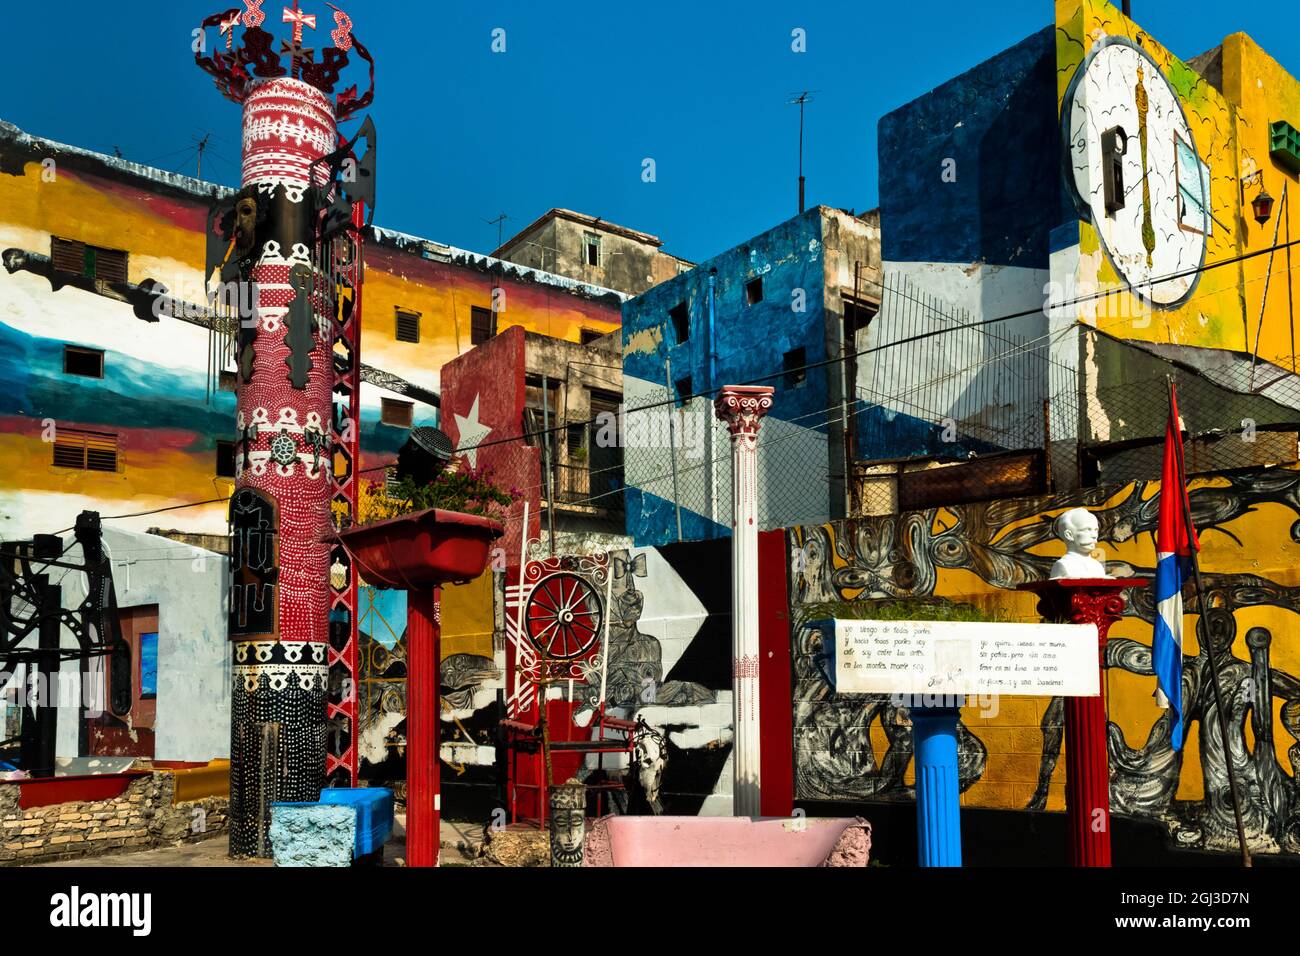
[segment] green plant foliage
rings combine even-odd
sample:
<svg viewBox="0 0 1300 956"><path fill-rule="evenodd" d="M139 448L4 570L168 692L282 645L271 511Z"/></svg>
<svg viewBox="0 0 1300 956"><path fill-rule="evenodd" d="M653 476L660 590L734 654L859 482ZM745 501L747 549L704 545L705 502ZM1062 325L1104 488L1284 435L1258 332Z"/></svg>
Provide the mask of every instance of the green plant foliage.
<svg viewBox="0 0 1300 956"><path fill-rule="evenodd" d="M900 620L993 622L1011 620L1009 616L1000 611L987 611L973 605L936 598L932 599L892 599L830 602L802 605L799 609L802 620L817 620L825 618L836 618L848 620Z"/></svg>
<svg viewBox="0 0 1300 956"><path fill-rule="evenodd" d="M515 488L506 490L493 483L485 471L463 468L455 471L444 472L428 484L418 485L410 477L402 479L385 491L383 509L377 508L371 520L392 517L433 508L482 516L498 520L503 520L510 506L523 495Z"/></svg>

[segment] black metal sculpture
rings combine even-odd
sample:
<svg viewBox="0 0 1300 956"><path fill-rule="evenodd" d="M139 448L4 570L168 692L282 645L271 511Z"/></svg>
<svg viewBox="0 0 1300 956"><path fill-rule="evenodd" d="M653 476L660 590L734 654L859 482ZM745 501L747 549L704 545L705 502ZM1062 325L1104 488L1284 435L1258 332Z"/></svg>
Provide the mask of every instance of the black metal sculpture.
<svg viewBox="0 0 1300 956"><path fill-rule="evenodd" d="M60 535L37 535L29 540L0 542L0 671L11 675L18 664L27 665L29 680L34 666L39 695L48 695L61 661L81 660L82 681L86 679L88 659L93 656L124 655L129 663L130 646L123 640L117 609L110 561L103 549L100 515L87 510L78 516L74 529L74 543L80 546L80 561L69 555ZM24 705L20 765L34 775L53 773L58 710L44 699ZM75 608L62 608L62 587L50 581L53 568L85 574L86 596ZM66 630L77 640L75 646L62 646L62 633ZM122 708L117 693L108 702L115 712ZM113 668L130 677L130 666ZM127 684L125 706L129 710L131 693Z"/></svg>

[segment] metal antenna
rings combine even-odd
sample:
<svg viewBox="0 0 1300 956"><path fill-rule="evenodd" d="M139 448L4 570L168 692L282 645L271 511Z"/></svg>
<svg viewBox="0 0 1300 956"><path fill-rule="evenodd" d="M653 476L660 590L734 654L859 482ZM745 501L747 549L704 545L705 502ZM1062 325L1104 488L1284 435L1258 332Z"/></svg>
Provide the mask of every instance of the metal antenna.
<svg viewBox="0 0 1300 956"><path fill-rule="evenodd" d="M809 91L805 90L797 94L790 94L796 97L788 102L792 105L798 105L800 110L799 141L798 207L798 211L802 214L805 208L805 180L803 168L804 110L805 104L812 101L812 93L820 91Z"/></svg>
<svg viewBox="0 0 1300 956"><path fill-rule="evenodd" d="M484 221L489 224L494 224L498 226L498 243L496 248L499 252L503 241L503 235L502 233L504 221L509 217L503 212L494 219Z"/></svg>
<svg viewBox="0 0 1300 956"><path fill-rule="evenodd" d="M202 139L197 144L197 169L196 178L202 180L202 161L203 153L211 136L211 133L206 133Z"/></svg>

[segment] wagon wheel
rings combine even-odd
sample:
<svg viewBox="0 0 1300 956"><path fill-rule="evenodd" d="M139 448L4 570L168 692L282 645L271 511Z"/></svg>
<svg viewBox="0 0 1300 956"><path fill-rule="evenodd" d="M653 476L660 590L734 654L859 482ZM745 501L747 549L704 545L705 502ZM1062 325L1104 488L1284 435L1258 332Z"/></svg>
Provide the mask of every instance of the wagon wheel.
<svg viewBox="0 0 1300 956"><path fill-rule="evenodd" d="M583 578L567 573L557 573L542 579L533 589L528 599L525 614L527 633L533 645L552 659L569 660L582 657L594 647L599 639L603 610L600 596Z"/></svg>

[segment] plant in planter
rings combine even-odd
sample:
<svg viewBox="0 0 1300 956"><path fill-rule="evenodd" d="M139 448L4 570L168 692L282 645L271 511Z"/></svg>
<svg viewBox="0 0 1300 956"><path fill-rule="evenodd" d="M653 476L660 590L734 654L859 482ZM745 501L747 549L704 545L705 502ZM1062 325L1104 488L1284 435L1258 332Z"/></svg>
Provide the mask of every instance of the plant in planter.
<svg viewBox="0 0 1300 956"><path fill-rule="evenodd" d="M522 497L517 488L504 489L492 482L487 470L464 467L462 462L462 467L442 472L423 484L408 476L393 483L379 482L363 483L358 508L359 522L363 524L398 517L431 508L480 516L504 522L511 505Z"/></svg>
<svg viewBox="0 0 1300 956"><path fill-rule="evenodd" d="M363 579L371 585L408 591L407 642L407 866L433 866L437 863L439 839L439 723L440 705L438 677L440 618L436 594L439 586L472 579L485 572L492 543L505 533L500 520L520 494L497 487L481 472L466 468L447 470L430 469L419 483L409 478L387 487L380 483L363 484L357 507L360 523L327 539L342 544Z"/></svg>

